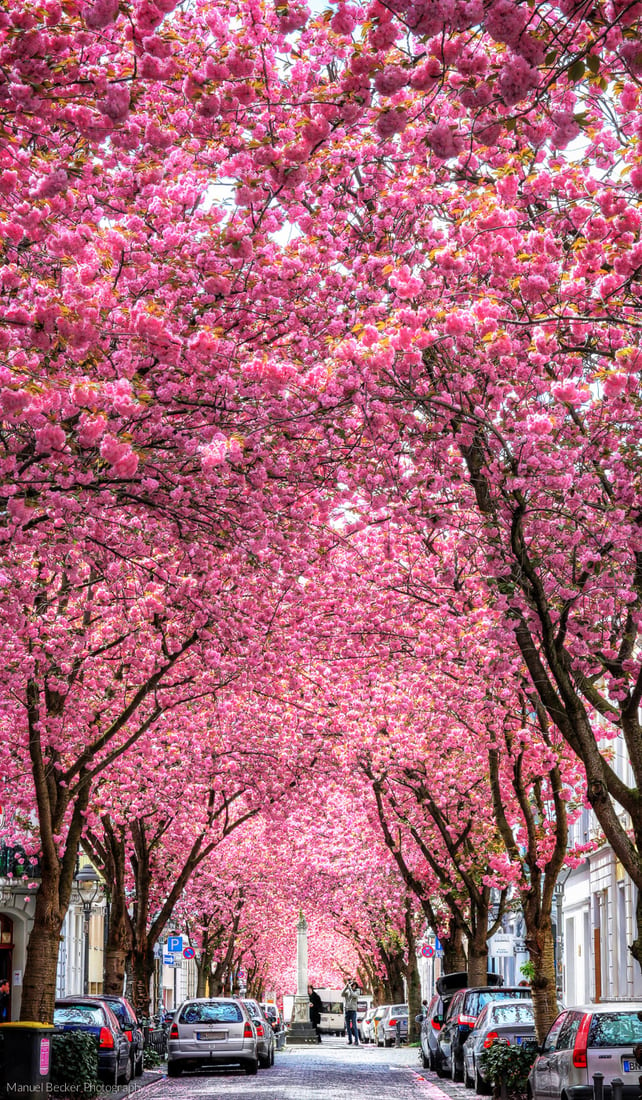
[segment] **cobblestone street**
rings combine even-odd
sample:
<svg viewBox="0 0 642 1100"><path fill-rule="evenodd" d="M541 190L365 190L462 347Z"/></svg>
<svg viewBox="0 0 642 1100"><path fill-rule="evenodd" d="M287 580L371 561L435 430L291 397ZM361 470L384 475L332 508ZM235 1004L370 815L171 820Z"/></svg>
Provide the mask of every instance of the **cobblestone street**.
<svg viewBox="0 0 642 1100"><path fill-rule="evenodd" d="M420 1069L418 1050L405 1048L384 1050L373 1047L348 1048L343 1042L326 1040L322 1047L296 1047L277 1052L274 1068L259 1071L257 1078L249 1078L237 1070L190 1073L176 1080L163 1079L147 1087L144 1092L145 1100L187 1100L193 1096L212 1100L243 1100L254 1097L264 1100L356 1100L361 1097L370 1100L445 1100L448 1095L454 1100L473 1095L463 1086L437 1080L436 1075Z"/></svg>

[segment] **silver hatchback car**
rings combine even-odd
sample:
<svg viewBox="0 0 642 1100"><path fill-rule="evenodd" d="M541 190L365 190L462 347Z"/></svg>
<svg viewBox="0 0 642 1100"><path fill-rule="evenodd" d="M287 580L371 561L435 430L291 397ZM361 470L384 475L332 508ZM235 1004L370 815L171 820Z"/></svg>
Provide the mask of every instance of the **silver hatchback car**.
<svg viewBox="0 0 642 1100"><path fill-rule="evenodd" d="M184 1001L175 1014L168 1036L168 1077L178 1077L184 1069L236 1065L242 1066L246 1074L256 1075L258 1067L258 1042L255 1026L241 1001L233 998L214 997Z"/></svg>
<svg viewBox="0 0 642 1100"><path fill-rule="evenodd" d="M529 1076L527 1087L529 1100L587 1100L592 1096L593 1075L599 1072L604 1076L603 1084L609 1088L614 1078L620 1078L624 1084L623 1097L627 1100L636 1100L640 1094L639 1078L642 1070L635 1057L633 1048L642 1043L642 1002L598 1003L568 1008L557 1017L550 1029Z"/></svg>

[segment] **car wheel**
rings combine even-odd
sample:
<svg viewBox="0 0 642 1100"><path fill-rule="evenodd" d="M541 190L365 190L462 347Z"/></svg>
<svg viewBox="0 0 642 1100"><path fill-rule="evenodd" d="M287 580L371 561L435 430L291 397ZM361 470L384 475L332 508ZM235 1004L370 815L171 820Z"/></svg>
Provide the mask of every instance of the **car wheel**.
<svg viewBox="0 0 642 1100"><path fill-rule="evenodd" d="M421 1052L421 1060L422 1068L427 1069L431 1069L431 1061L430 1057L427 1057L422 1047Z"/></svg>
<svg viewBox="0 0 642 1100"><path fill-rule="evenodd" d="M178 1062L172 1061L168 1061L167 1071L169 1077L175 1078L180 1076L182 1072L182 1068Z"/></svg>
<svg viewBox="0 0 642 1100"><path fill-rule="evenodd" d="M467 1088L474 1088L474 1078L470 1076L468 1072L468 1068L466 1060L464 1058L464 1083Z"/></svg>
<svg viewBox="0 0 642 1100"><path fill-rule="evenodd" d="M270 1059L269 1055L263 1055L258 1057L258 1063L261 1068L269 1068L270 1064Z"/></svg>
<svg viewBox="0 0 642 1100"><path fill-rule="evenodd" d="M141 1049L136 1060L135 1065L134 1075L138 1077L142 1076L144 1071L144 1053Z"/></svg>
<svg viewBox="0 0 642 1100"><path fill-rule="evenodd" d="M450 1068L451 1070L451 1078L453 1082L461 1082L463 1079L463 1075L461 1071L457 1065L456 1056L454 1050L451 1050Z"/></svg>
<svg viewBox="0 0 642 1100"><path fill-rule="evenodd" d="M256 1075L258 1071L258 1067L259 1063L258 1060L252 1060L245 1063L244 1069L246 1075Z"/></svg>
<svg viewBox="0 0 642 1100"><path fill-rule="evenodd" d="M270 1061L269 1063L270 1067L274 1065L275 1057L275 1049L273 1046L271 1049L270 1057Z"/></svg>
<svg viewBox="0 0 642 1100"><path fill-rule="evenodd" d="M475 1078L474 1082L475 1090L478 1095L486 1096L491 1094L491 1087L489 1083L485 1081L485 1079L481 1077L477 1068L475 1068Z"/></svg>
<svg viewBox="0 0 642 1100"><path fill-rule="evenodd" d="M438 1051L435 1055L435 1072L439 1078L444 1078L446 1075L443 1059L441 1053Z"/></svg>

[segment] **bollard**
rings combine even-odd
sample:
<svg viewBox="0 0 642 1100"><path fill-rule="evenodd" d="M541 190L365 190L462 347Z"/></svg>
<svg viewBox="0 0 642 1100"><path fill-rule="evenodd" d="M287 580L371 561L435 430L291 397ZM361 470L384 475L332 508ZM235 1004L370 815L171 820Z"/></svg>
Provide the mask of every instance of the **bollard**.
<svg viewBox="0 0 642 1100"><path fill-rule="evenodd" d="M401 1025L400 1020L397 1020L395 1027L395 1047L401 1047Z"/></svg>
<svg viewBox="0 0 642 1100"><path fill-rule="evenodd" d="M593 1084L593 1090L594 1100L603 1100L603 1090L604 1074L597 1072L592 1076Z"/></svg>
<svg viewBox="0 0 642 1100"><path fill-rule="evenodd" d="M618 1077L612 1078L611 1084L612 1100L623 1100L623 1093L624 1083L622 1079Z"/></svg>

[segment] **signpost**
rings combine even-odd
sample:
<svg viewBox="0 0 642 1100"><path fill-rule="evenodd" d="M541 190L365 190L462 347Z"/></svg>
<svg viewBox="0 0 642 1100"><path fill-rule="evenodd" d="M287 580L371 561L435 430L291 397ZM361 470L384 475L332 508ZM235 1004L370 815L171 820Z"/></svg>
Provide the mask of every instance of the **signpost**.
<svg viewBox="0 0 642 1100"><path fill-rule="evenodd" d="M184 959L190 960L195 958L195 952L194 948L190 947L185 947L182 952Z"/></svg>
<svg viewBox="0 0 642 1100"><path fill-rule="evenodd" d="M435 949L432 945L428 944L424 944L421 949L421 955L426 958L433 958L435 955Z"/></svg>
<svg viewBox="0 0 642 1100"><path fill-rule="evenodd" d="M514 951L514 936L507 934L496 934L490 941L490 952L493 957L509 957L513 955Z"/></svg>
<svg viewBox="0 0 642 1100"><path fill-rule="evenodd" d="M166 948L168 952L179 954L183 951L183 937L179 935L170 935L168 938Z"/></svg>

